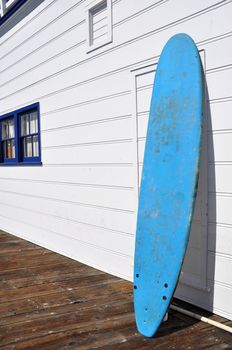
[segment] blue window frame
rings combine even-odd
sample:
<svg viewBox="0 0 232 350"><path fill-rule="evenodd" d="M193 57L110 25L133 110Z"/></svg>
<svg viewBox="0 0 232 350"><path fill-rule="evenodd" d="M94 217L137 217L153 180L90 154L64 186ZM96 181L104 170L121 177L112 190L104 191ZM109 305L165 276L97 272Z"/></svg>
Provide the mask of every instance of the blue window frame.
<svg viewBox="0 0 232 350"><path fill-rule="evenodd" d="M0 165L30 165L41 164L41 153L40 130L40 122L39 103L34 104L4 115L0 117L0 140L1 144L0 151Z"/></svg>

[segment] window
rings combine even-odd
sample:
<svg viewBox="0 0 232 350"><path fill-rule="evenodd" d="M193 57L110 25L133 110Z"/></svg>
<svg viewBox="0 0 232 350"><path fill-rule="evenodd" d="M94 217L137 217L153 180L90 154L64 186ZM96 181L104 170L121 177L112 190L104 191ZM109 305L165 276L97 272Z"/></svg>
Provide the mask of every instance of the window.
<svg viewBox="0 0 232 350"><path fill-rule="evenodd" d="M0 37L1 37L5 34L24 18L28 15L45 0L0 0Z"/></svg>
<svg viewBox="0 0 232 350"><path fill-rule="evenodd" d="M36 110L31 111L23 113L20 117L20 121L21 129L20 136L21 140L20 140L22 151L23 149L23 159L25 160L33 158L39 157L39 148L38 121L38 114Z"/></svg>
<svg viewBox="0 0 232 350"><path fill-rule="evenodd" d="M2 141L3 158L5 162L11 162L15 160L15 130L14 117L11 116L7 118L2 120L1 131L2 137L1 135Z"/></svg>
<svg viewBox="0 0 232 350"><path fill-rule="evenodd" d="M0 151L1 155L0 160L0 165L6 165L41 164L40 137L39 103L37 103L16 111L0 117L0 135L1 147Z"/></svg>
<svg viewBox="0 0 232 350"><path fill-rule="evenodd" d="M88 46L87 53L101 47L111 42L112 42L112 0L94 0L87 8L87 18L88 40Z"/></svg>
<svg viewBox="0 0 232 350"><path fill-rule="evenodd" d="M0 17L3 17L10 9L15 3L19 1L20 0L0 0Z"/></svg>

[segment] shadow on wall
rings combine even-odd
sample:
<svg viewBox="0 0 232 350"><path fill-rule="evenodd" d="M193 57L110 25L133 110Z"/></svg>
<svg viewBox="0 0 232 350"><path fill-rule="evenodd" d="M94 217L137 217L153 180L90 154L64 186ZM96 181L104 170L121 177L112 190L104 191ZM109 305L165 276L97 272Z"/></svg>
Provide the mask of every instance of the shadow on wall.
<svg viewBox="0 0 232 350"><path fill-rule="evenodd" d="M214 303L214 291L215 269L216 238L217 230L216 226L217 220L217 213L216 190L215 160L214 146L212 134L212 119L210 106L210 102L208 90L207 81L206 82L206 110L207 142L207 164L208 174L207 172L208 193L207 204L208 202L207 215L207 229L208 245L207 268L207 283L210 290L208 304L210 311L213 311Z"/></svg>
<svg viewBox="0 0 232 350"><path fill-rule="evenodd" d="M193 303L212 312L214 307L214 290L215 268L216 235L216 218L217 214L216 201L216 190L215 167L214 146L212 136L212 123L209 97L207 84L205 75L203 75L204 97L203 125L202 136L202 146L200 168L199 184L197 194L196 207L195 212L200 213L201 217L200 221L200 225L194 226L198 228L191 229L189 242L193 242L200 239L200 244L198 241L197 245L203 244L200 256L194 253L195 261L193 257L188 262L188 266L193 270L200 271L198 267L196 270L192 264L200 265L202 270L201 280L199 284L194 282L190 284L183 279L179 287L184 286L184 290L177 291L176 297ZM192 236L196 234L197 238ZM199 258L200 262L195 260ZM191 249L195 249L193 245ZM196 229L201 231L197 232ZM185 273L184 271L183 278Z"/></svg>

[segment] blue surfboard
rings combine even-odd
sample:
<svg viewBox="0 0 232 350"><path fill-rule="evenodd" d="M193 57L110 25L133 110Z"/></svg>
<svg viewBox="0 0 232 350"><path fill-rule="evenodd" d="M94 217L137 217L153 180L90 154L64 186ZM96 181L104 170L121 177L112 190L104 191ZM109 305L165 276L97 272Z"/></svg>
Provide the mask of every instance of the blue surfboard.
<svg viewBox="0 0 232 350"><path fill-rule="evenodd" d="M202 83L202 72L200 58L196 47L192 39L187 34L177 34L168 41L163 50L158 63L153 89L146 141L138 210L137 223L134 268L134 304L136 324L139 332L148 337L154 336L167 311L177 284L187 246L193 213L198 180L203 108Z"/></svg>

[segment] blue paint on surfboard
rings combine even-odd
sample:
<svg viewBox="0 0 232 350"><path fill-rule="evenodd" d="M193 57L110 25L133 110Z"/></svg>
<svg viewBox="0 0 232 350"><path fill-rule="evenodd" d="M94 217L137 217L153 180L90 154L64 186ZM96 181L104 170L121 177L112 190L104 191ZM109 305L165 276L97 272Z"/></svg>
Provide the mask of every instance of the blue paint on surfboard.
<svg viewBox="0 0 232 350"><path fill-rule="evenodd" d="M154 335L165 315L176 287L187 246L191 224L197 187L200 155L203 105L202 88L202 71L198 51L192 39L187 34L177 34L168 41L163 50L158 63L154 84L151 102L142 176L137 221L134 269L134 303L136 323L139 332L146 336L150 337Z"/></svg>

